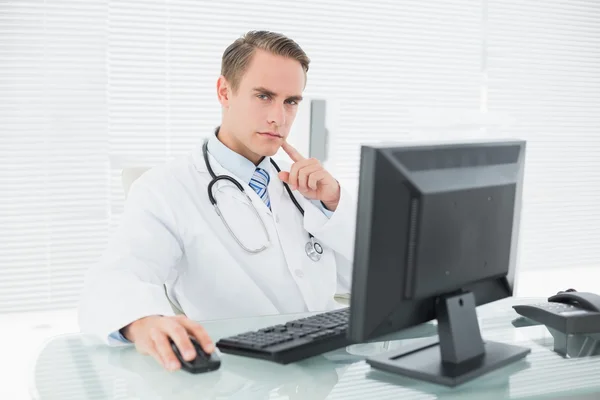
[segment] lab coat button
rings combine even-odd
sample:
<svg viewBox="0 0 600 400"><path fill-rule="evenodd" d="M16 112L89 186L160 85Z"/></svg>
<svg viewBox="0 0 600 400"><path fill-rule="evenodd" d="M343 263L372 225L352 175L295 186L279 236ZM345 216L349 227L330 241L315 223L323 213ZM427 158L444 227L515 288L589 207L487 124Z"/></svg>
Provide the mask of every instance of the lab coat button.
<svg viewBox="0 0 600 400"><path fill-rule="evenodd" d="M276 223L279 223L280 222L278 214L277 216L276 214L275 219Z"/></svg>
<svg viewBox="0 0 600 400"><path fill-rule="evenodd" d="M304 272L301 270L296 270L295 273L298 278L303 278L304 276Z"/></svg>

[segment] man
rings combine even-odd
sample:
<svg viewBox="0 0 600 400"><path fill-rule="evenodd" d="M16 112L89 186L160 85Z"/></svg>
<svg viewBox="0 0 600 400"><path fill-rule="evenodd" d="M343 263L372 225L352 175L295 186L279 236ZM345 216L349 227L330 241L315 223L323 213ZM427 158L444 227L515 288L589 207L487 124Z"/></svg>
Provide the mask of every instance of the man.
<svg viewBox="0 0 600 400"><path fill-rule="evenodd" d="M286 141L305 88L310 59L293 40L275 32L250 32L230 45L223 54L221 75L217 82L217 95L222 108L222 123L207 143L189 155L148 171L131 186L121 224L102 260L89 271L79 311L81 331L98 336L110 345L134 344L140 353L151 355L168 370L175 370L181 367L170 346L171 338L188 361L196 357L189 336L195 336L207 352L214 352L214 345L202 326L195 321L256 315L327 310L336 307L333 297L337 290L349 291L355 215L354 203L338 182L317 160L305 158ZM270 158L282 147L295 163L278 172ZM240 184L247 197L225 178L211 184L213 176L227 175ZM309 248L316 249L317 244L322 254L309 256ZM288 185L296 201L292 200L284 183Z"/></svg>

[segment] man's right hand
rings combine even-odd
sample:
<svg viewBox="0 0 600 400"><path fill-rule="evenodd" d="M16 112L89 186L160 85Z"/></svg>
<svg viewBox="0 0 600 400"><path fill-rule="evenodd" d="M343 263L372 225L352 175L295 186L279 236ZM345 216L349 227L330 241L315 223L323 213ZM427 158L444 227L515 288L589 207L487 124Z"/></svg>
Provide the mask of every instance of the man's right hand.
<svg viewBox="0 0 600 400"><path fill-rule="evenodd" d="M173 371L179 369L181 365L174 353L169 342L169 338L172 339L182 354L185 360L191 361L195 358L196 354L195 350L188 336L194 336L199 342L205 352L210 353L214 352L214 346L210 338L202 326L182 315L172 317L162 316L148 316L135 321L130 324L122 330L123 335L129 340L134 343L136 348L141 354L150 355L158 361L165 369Z"/></svg>

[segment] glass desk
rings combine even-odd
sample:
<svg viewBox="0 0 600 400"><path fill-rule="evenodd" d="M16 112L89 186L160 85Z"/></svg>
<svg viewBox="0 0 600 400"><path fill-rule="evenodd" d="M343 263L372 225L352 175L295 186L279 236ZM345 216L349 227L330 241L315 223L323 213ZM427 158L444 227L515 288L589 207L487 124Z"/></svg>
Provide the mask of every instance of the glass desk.
<svg viewBox="0 0 600 400"><path fill-rule="evenodd" d="M168 372L150 357L138 354L134 347L110 348L79 334L54 337L43 345L29 372L29 389L32 398L41 400L138 399L335 399L506 399L559 398L600 399L600 357L564 358L553 351L553 338L544 326L514 327L510 322L519 316L510 306L514 304L539 302L545 299L511 298L477 308L483 338L531 347L532 351L525 359L455 388L444 387L394 375L373 369L365 362L365 357L409 345L435 334L435 324L425 324L395 336L390 340L354 345L285 366L266 361L221 354L222 364L220 370L195 376L182 371ZM222 337L298 318L303 315L294 314L227 320L210 321L203 324L215 342ZM408 339L396 340L400 337L412 337Z"/></svg>

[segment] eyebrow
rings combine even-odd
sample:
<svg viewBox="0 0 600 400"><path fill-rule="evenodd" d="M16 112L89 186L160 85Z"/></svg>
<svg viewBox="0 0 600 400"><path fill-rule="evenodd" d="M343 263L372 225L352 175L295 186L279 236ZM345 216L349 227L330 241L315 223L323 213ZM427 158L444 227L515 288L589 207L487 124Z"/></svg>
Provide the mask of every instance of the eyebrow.
<svg viewBox="0 0 600 400"><path fill-rule="evenodd" d="M272 97L277 97L277 94L272 91L267 89L263 87L259 87L252 89L256 92L259 92L268 95ZM302 101L303 97L301 95L297 95L295 96L291 96L286 99L287 100L292 100L298 102Z"/></svg>

